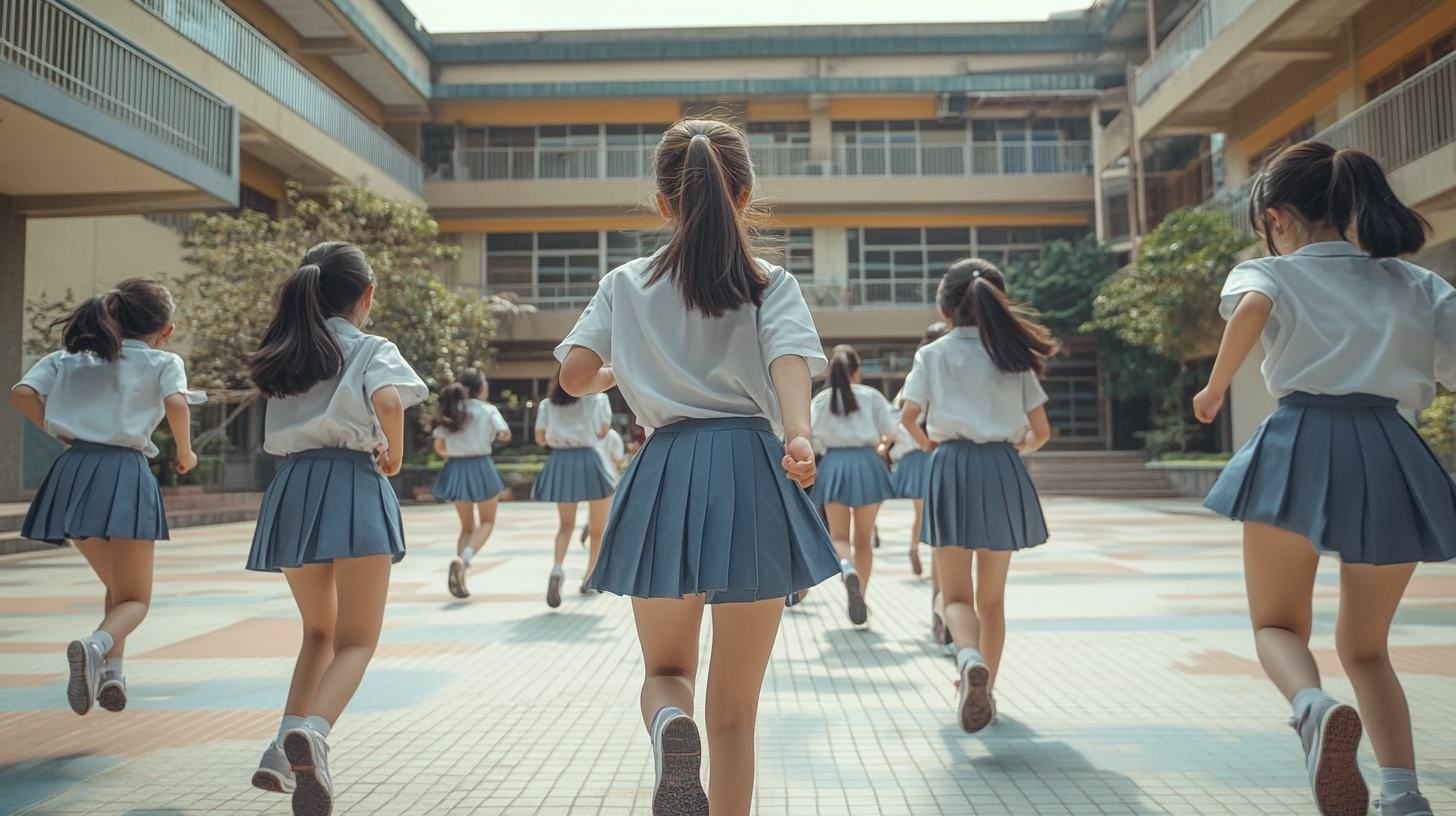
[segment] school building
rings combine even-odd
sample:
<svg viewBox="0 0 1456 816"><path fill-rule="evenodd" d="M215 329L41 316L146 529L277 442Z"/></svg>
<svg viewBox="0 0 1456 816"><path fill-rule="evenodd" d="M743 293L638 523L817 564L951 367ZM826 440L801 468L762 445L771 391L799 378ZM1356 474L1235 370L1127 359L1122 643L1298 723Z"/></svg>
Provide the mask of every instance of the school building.
<svg viewBox="0 0 1456 816"><path fill-rule="evenodd" d="M864 357L866 381L896 392L922 330L937 318L933 296L939 275L954 258L975 254L1006 264L1037 256L1044 241L1094 233L1125 253L1171 208L1198 203L1235 213L1242 183L1263 151L1285 139L1318 133L1370 150L1391 165L1399 192L1430 217L1438 232L1422 261L1446 274L1456 272L1456 220L1447 211L1456 182L1456 87L1450 67L1456 0L1099 0L1086 10L1028 23L780 27L431 35L399 0L0 0L0 373L14 383L27 363L22 343L26 298L91 295L130 275L178 274L183 268L174 212L240 207L278 214L286 179L315 194L336 180L362 180L388 196L425 203L463 255L445 274L448 284L513 297L535 309L502 322L491 378L494 398L539 399L555 367L551 353L607 270L656 247L662 224L651 208L650 155L665 125L684 115L711 112L736 118L749 134L776 258L799 278L826 346L851 342ZM1093 451L1132 447L1135 412L1106 399L1096 347L1074 338L1047 373L1055 451ZM21 495L39 475L17 412L0 410L0 501ZM1250 365L1234 389L1233 443L1269 408Z"/></svg>

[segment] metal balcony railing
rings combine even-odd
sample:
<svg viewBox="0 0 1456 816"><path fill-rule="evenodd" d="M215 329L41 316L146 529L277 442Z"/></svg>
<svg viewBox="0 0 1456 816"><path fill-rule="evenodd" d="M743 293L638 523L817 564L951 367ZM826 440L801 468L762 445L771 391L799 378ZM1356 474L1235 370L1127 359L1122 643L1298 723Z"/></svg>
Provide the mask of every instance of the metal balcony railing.
<svg viewBox="0 0 1456 816"><path fill-rule="evenodd" d="M1090 142L1050 142L966 143L955 144L849 145L831 146L781 144L750 147L757 175L762 178L871 177L900 176L942 177L1048 175L1087 176L1093 167ZM464 148L455 150L453 165L435 169L431 180L489 181L524 180L642 179L652 177L654 146L604 147L580 147Z"/></svg>
<svg viewBox="0 0 1456 816"><path fill-rule="evenodd" d="M811 309L832 311L878 309L921 309L934 307L939 278L922 278L890 280L847 280L842 278L825 280L801 279L801 291ZM485 294L507 296L519 302L532 305L541 312L575 312L584 309L597 291L597 281L584 281L580 283L556 284L487 285Z"/></svg>
<svg viewBox="0 0 1456 816"><path fill-rule="evenodd" d="M1456 55L1452 53L1314 136L1311 140L1324 142L1339 148L1356 148L1381 161L1387 171L1394 171L1456 141ZM1238 227L1252 234L1252 227L1248 221L1249 197L1257 175L1237 186L1224 191L1201 206L1201 210L1223 213Z"/></svg>
<svg viewBox="0 0 1456 816"><path fill-rule="evenodd" d="M142 6L173 28L272 96L272 97L419 196L423 196L424 166L388 135L218 0L135 0Z"/></svg>
<svg viewBox="0 0 1456 816"><path fill-rule="evenodd" d="M0 59L68 95L167 144L212 169L229 176L234 175L235 114L233 108L181 74L55 0L0 0Z"/></svg>
<svg viewBox="0 0 1456 816"><path fill-rule="evenodd" d="M1235 19L1246 9L1253 4L1254 0L1203 0L1169 33L1148 60L1135 73L1136 104L1142 105L1149 96L1169 78L1189 63Z"/></svg>

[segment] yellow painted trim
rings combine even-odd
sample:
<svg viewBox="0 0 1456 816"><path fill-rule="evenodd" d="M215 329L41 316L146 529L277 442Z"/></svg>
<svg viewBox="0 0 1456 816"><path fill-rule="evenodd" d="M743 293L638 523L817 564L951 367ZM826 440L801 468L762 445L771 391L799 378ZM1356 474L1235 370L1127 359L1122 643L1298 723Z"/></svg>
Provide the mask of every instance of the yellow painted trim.
<svg viewBox="0 0 1456 816"><path fill-rule="evenodd" d="M785 122L808 121L812 117L807 104L788 102L748 102L747 107L747 121L762 122Z"/></svg>
<svg viewBox="0 0 1456 816"><path fill-rule="evenodd" d="M495 233L518 232L561 232L657 228L665 224L658 216L643 216L596 218L477 219L443 220L439 221L440 232L464 232Z"/></svg>
<svg viewBox="0 0 1456 816"><path fill-rule="evenodd" d="M239 179L241 183L277 200L281 208L286 205L285 185L285 173L246 153L241 153L239 164Z"/></svg>
<svg viewBox="0 0 1456 816"><path fill-rule="evenodd" d="M1416 51L1428 45L1437 36L1456 25L1456 0L1448 0L1420 17L1361 56L1358 61L1362 82L1366 82L1403 61Z"/></svg>
<svg viewBox="0 0 1456 816"><path fill-rule="evenodd" d="M1347 70L1335 76L1301 98L1290 103L1279 113L1252 131L1239 141L1239 147L1245 156L1251 157L1289 134L1296 128L1315 117L1317 113L1337 101L1339 97L1349 89L1350 79Z"/></svg>
<svg viewBox="0 0 1456 816"><path fill-rule="evenodd" d="M935 118L936 98L932 97L913 98L899 97L886 98L831 98L829 102L830 117L834 120L922 120Z"/></svg>
<svg viewBox="0 0 1456 816"><path fill-rule="evenodd" d="M461 122L467 125L517 126L575 124L669 124L681 117L681 106L678 100L652 100L620 99L596 101L558 100L448 103L435 105L435 122L449 124Z"/></svg>
<svg viewBox="0 0 1456 816"><path fill-rule="evenodd" d="M1091 219L1086 213L1000 213L952 214L889 214L841 215L837 214L772 217L769 226L788 227L864 227L869 228L902 227L1013 226L1087 226ZM659 228L666 223L655 216L623 216L614 218L468 219L439 221L440 231L446 233L556 232Z"/></svg>

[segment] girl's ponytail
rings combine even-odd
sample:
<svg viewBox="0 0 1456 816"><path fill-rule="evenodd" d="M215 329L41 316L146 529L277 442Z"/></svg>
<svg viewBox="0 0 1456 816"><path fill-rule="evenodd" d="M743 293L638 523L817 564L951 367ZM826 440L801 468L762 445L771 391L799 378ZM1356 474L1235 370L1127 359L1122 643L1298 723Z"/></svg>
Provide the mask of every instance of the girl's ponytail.
<svg viewBox="0 0 1456 816"><path fill-rule="evenodd" d="M266 397L276 398L296 395L338 375L343 365L343 350L327 322L328 318L347 314L373 283L373 274L361 250L354 245L342 242L319 244L307 252L302 263L279 287L276 312L248 366L252 382Z"/></svg>
<svg viewBox="0 0 1456 816"><path fill-rule="evenodd" d="M1374 258L1385 258L1414 253L1420 250L1425 243L1428 225L1424 218L1400 201L1391 188L1382 169L1373 157L1359 150L1343 149L1333 153L1329 194L1332 218L1339 224L1353 224L1360 246Z"/></svg>
<svg viewBox="0 0 1456 816"><path fill-rule="evenodd" d="M982 344L997 369L1005 373L1032 372L1039 376L1043 373L1045 359L1057 352L1057 345L1046 328L1031 319L1031 313L1011 302L1006 293L1004 276L994 265L981 258L959 260L952 264L943 278L938 293L938 304L955 326L978 326Z"/></svg>
<svg viewBox="0 0 1456 816"><path fill-rule="evenodd" d="M768 278L753 259L750 235L738 203L753 187L753 171L744 135L730 124L711 120L683 120L669 128L657 150L655 164L658 192L667 205L675 231L664 252L653 261L649 286L664 277L672 278L688 308L717 318L746 304L761 305Z"/></svg>
<svg viewBox="0 0 1456 816"><path fill-rule="evenodd" d="M62 340L65 350L72 353L90 353L109 362L120 357L123 340L144 338L164 330L171 324L175 306L170 292L158 282L149 279L132 278L120 282L115 289L88 299L68 315L51 323L51 327L63 326Z"/></svg>
<svg viewBox="0 0 1456 816"><path fill-rule="evenodd" d="M463 429L469 417L466 411L466 402L470 398L466 388L460 381L449 383L440 393L433 423L438 427L442 427L450 433L457 433Z"/></svg>
<svg viewBox="0 0 1456 816"><path fill-rule="evenodd" d="M851 376L860 369L860 359L855 349L848 345L839 345L832 350L829 372L829 378L831 390L830 409L833 414L840 416L848 416L859 409L857 399L853 392Z"/></svg>

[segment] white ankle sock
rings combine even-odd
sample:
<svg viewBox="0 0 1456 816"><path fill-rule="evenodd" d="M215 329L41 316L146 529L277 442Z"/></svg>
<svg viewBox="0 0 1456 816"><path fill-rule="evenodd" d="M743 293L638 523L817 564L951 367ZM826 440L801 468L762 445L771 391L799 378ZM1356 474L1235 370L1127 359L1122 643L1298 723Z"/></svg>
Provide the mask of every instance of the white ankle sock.
<svg viewBox="0 0 1456 816"><path fill-rule="evenodd" d="M841 573L846 574L856 572L853 562L848 559L841 559L840 561Z"/></svg>
<svg viewBox="0 0 1456 816"><path fill-rule="evenodd" d="M89 639L98 644L101 648L103 655L111 650L115 645L113 637L108 633L102 630L96 630Z"/></svg>
<svg viewBox="0 0 1456 816"><path fill-rule="evenodd" d="M973 662L983 662L982 654L976 649L971 647L968 647L957 650L957 665L958 669L962 670L969 664Z"/></svg>
<svg viewBox="0 0 1456 816"><path fill-rule="evenodd" d="M1400 768L1382 768L1380 769L1381 785L1381 801L1387 801L1408 793L1419 793L1417 776L1415 770Z"/></svg>
<svg viewBox="0 0 1456 816"><path fill-rule="evenodd" d="M1309 687L1297 692L1292 701L1293 714L1296 722L1302 720L1306 712L1315 704L1327 696L1320 687Z"/></svg>
<svg viewBox="0 0 1456 816"><path fill-rule="evenodd" d="M304 717L293 715L283 715L278 733L275 742L276 745L281 747L285 737L288 732L303 726L305 721Z"/></svg>
<svg viewBox="0 0 1456 816"><path fill-rule="evenodd" d="M104 665L104 670L112 671L119 675L123 675L123 657L107 658Z"/></svg>
<svg viewBox="0 0 1456 816"><path fill-rule="evenodd" d="M316 716L310 716L303 719L302 725L309 728L321 736L327 738L331 729L329 722L324 718Z"/></svg>
<svg viewBox="0 0 1456 816"><path fill-rule="evenodd" d="M466 547L462 552L460 556L465 565L468 566L474 554L474 550L470 547Z"/></svg>

